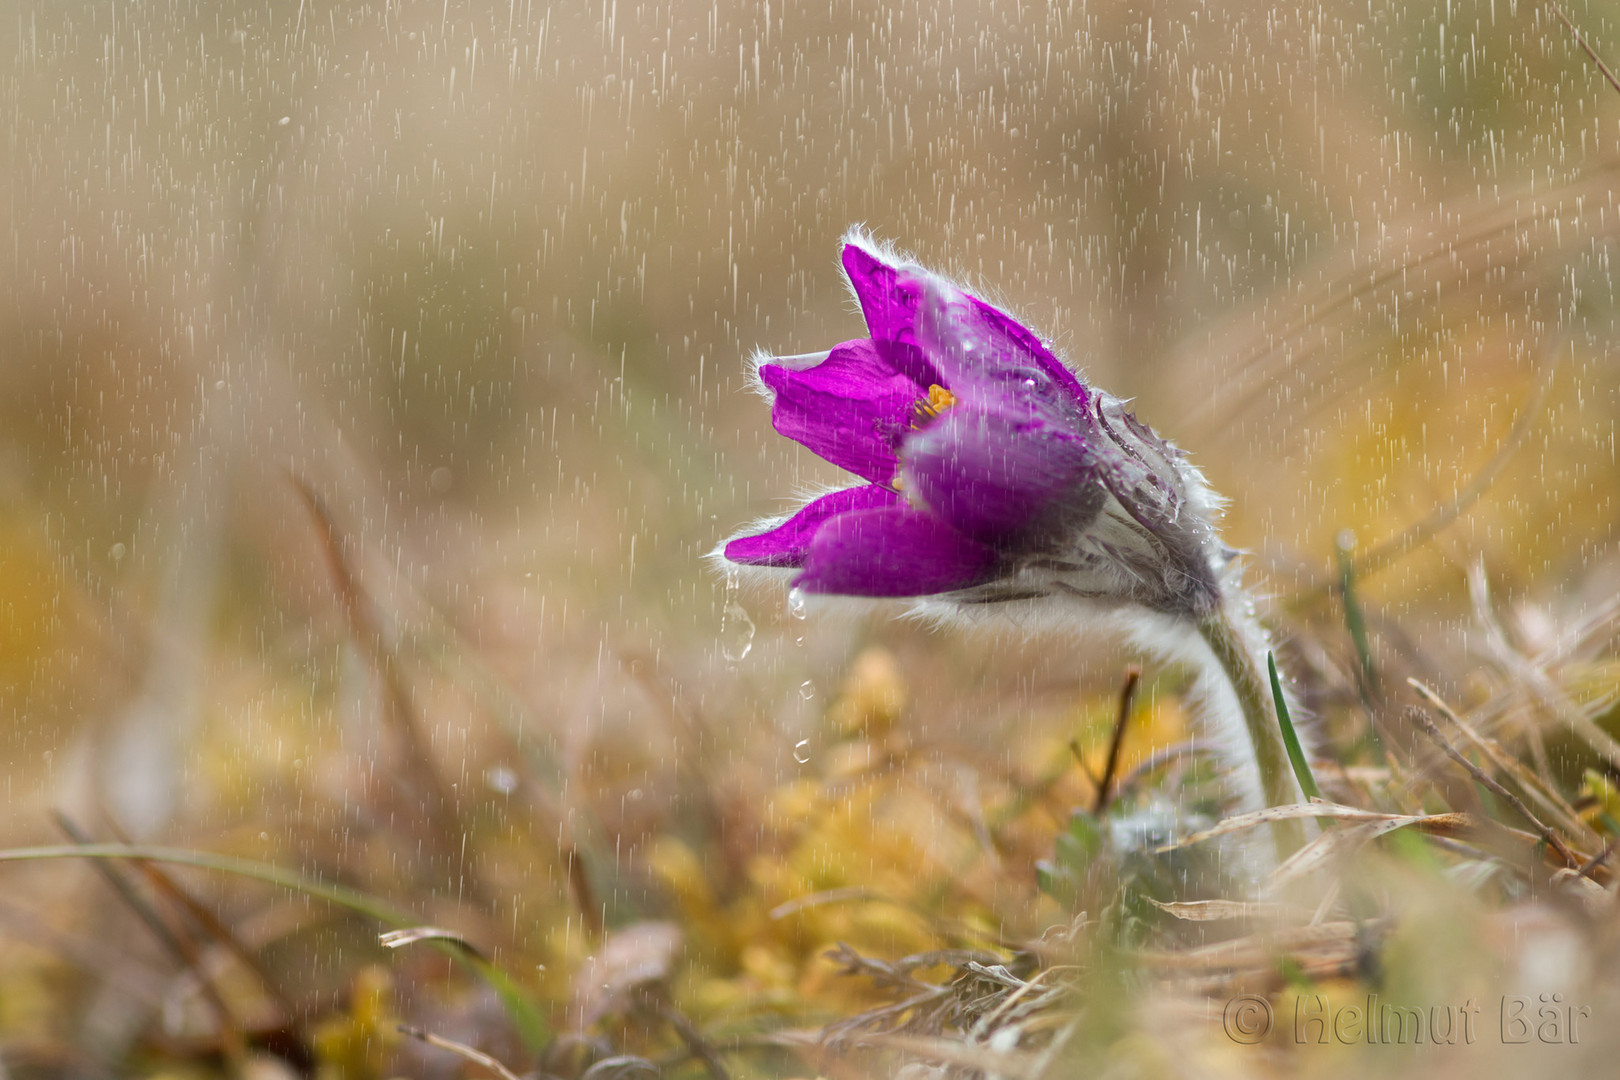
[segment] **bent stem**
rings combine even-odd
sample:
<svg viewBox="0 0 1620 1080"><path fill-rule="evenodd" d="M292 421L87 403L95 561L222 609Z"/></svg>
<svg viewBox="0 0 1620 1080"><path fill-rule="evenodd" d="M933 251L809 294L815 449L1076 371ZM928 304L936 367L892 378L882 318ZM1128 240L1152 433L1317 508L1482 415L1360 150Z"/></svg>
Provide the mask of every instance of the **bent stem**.
<svg viewBox="0 0 1620 1080"><path fill-rule="evenodd" d="M343 885L326 882L271 864L223 855L168 847L116 844L77 844L71 845L0 849L0 863L74 859L119 860L187 865L251 879L292 890L334 904L387 925L403 929L420 925L419 918L367 893ZM528 993L503 969L462 943L436 939L432 944L483 978L498 996L528 1049L536 1053L548 1046L552 1039L550 1025Z"/></svg>
<svg viewBox="0 0 1620 1080"><path fill-rule="evenodd" d="M1212 652L1230 686L1239 705L1258 774L1261 794L1267 808L1301 802L1274 707L1267 677L1243 630L1235 623L1225 603L1197 620L1198 631ZM1274 822L1272 828L1279 864L1304 844L1305 834L1302 822L1295 820Z"/></svg>

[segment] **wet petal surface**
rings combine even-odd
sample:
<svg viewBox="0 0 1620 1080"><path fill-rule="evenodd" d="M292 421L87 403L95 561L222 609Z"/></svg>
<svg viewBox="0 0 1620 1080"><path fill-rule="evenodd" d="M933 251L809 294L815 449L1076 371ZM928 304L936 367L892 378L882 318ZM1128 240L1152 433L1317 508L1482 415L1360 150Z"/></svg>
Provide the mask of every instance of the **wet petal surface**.
<svg viewBox="0 0 1620 1080"><path fill-rule="evenodd" d="M1038 417L1011 415L995 410L957 405L907 442L905 450L905 478L910 492L955 529L1002 550L1055 537L1088 524L1106 500L1107 492L1098 481L1092 449L1076 435L1050 426Z"/></svg>
<svg viewBox="0 0 1620 1080"><path fill-rule="evenodd" d="M813 500L779 525L765 532L732 540L724 548L724 558L736 563L753 566L801 568L816 533L828 521L839 514L905 505L904 500L895 492L877 485L865 485L834 491Z"/></svg>
<svg viewBox="0 0 1620 1080"><path fill-rule="evenodd" d="M883 351L866 339L839 344L821 363L803 369L768 362L759 368L759 377L775 394L772 419L777 432L802 444L822 458L874 482L886 482L893 476L897 462L896 452L913 419L916 401L927 396L927 387L895 368Z"/></svg>
<svg viewBox="0 0 1620 1080"><path fill-rule="evenodd" d="M871 597L923 596L969 587L994 577L999 560L990 547L954 530L938 518L908 506L843 513L829 521L816 533L805 561L805 571L794 583L806 592Z"/></svg>

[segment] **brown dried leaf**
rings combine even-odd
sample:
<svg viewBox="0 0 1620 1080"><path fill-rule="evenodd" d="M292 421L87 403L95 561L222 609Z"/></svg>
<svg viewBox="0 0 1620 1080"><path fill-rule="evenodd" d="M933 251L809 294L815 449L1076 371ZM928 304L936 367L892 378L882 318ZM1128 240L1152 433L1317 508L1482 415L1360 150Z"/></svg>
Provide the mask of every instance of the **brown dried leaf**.
<svg viewBox="0 0 1620 1080"><path fill-rule="evenodd" d="M654 921L635 924L608 934L601 948L582 965L575 979L574 1000L585 1027L608 1015L627 1011L634 991L669 978L676 955L683 944L683 931L676 922Z"/></svg>

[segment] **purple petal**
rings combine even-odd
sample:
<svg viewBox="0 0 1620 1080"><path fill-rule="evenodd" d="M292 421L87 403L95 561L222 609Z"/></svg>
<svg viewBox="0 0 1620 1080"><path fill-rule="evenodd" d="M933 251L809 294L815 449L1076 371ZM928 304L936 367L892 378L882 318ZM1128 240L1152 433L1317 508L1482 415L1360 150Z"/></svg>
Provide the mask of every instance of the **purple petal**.
<svg viewBox="0 0 1620 1080"><path fill-rule="evenodd" d="M771 362L759 367L760 378L775 394L772 417L777 432L797 441L821 457L868 480L883 483L891 479L897 466L896 449L916 418L915 404L927 398L927 386L919 386L910 376L897 370L870 340L857 340L838 345L820 364L802 370Z"/></svg>
<svg viewBox="0 0 1620 1080"><path fill-rule="evenodd" d="M965 588L982 582L995 575L998 559L993 549L961 534L933 516L907 506L844 513L827 522L814 537L796 586L810 593L876 597L923 596Z"/></svg>
<svg viewBox="0 0 1620 1080"><path fill-rule="evenodd" d="M872 337L880 343L887 341L920 347L930 361L938 361L924 328L917 325L930 291L941 287L960 296L965 303L966 328L984 346L976 363L1031 367L1075 399L1080 408L1088 402L1088 393L1076 375L1052 354L1028 328L998 309L967 293L960 293L936 275L916 265L892 266L858 244L845 244L841 260ZM940 380L955 390L951 381Z"/></svg>
<svg viewBox="0 0 1620 1080"><path fill-rule="evenodd" d="M845 244L842 253L842 262L872 337L879 340L898 341L914 341L913 330L923 291L916 281L902 278L897 268L884 262L871 252L855 244Z"/></svg>
<svg viewBox="0 0 1620 1080"><path fill-rule="evenodd" d="M1007 413L958 404L905 444L905 474L909 489L934 513L958 530L1002 551L1084 527L1096 516L1108 494L1099 481L1096 451L1074 432L1053 427L1037 415Z"/></svg>
<svg viewBox="0 0 1620 1080"><path fill-rule="evenodd" d="M903 505L903 498L891 490L874 484L837 490L813 500L779 525L763 533L731 540L724 548L724 557L732 562L744 565L801 568L815 534L831 517L848 512Z"/></svg>
<svg viewBox="0 0 1620 1080"><path fill-rule="evenodd" d="M1004 411L1038 411L1057 423L1078 423L1086 418L1089 396L1076 377L1034 342L1028 331L1002 313L968 295L937 276L925 274L918 279L924 292L915 330L918 343L945 378L944 384L960 397Z"/></svg>

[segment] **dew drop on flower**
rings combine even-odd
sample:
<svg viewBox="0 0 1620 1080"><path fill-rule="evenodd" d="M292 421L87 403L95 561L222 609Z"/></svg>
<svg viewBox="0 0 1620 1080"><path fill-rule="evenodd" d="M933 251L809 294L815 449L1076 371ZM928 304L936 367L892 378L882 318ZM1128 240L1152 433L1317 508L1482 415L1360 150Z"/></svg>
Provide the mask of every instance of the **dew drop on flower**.
<svg viewBox="0 0 1620 1080"><path fill-rule="evenodd" d="M811 756L810 752L808 739L801 739L794 745L793 756L796 761L801 764L805 764L809 762Z"/></svg>

